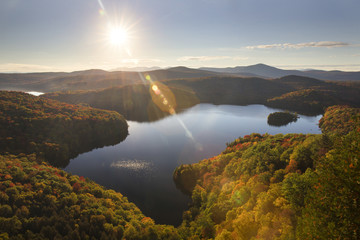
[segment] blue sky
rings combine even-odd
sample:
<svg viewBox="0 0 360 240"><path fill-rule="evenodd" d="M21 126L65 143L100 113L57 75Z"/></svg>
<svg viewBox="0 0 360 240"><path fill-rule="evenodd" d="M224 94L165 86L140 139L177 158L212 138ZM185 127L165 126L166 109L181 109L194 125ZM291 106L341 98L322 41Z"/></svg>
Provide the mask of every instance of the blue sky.
<svg viewBox="0 0 360 240"><path fill-rule="evenodd" d="M119 67L153 66L224 67L241 66L262 63L283 68L300 69L313 68L329 70L334 69L360 71L360 0L355 0L134 0L0 0L0 72L69 71L93 68L112 69ZM120 26L127 31L127 41L117 46L109 42L109 26Z"/></svg>

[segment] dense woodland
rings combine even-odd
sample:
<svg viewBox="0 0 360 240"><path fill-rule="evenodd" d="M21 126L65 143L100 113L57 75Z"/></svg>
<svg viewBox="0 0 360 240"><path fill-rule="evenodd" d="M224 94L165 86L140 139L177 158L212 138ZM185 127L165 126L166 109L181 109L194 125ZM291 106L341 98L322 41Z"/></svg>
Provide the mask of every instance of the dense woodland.
<svg viewBox="0 0 360 240"><path fill-rule="evenodd" d="M312 114L324 112L324 108L328 107L319 123L323 134L294 134L262 135L254 133L239 138L228 144L225 150L219 155L192 165L181 165L174 172L174 180L177 187L192 198L191 206L183 215L183 223L178 227L155 224L153 220L143 215L138 208L119 193L106 189L87 179L69 174L54 166L65 166L69 159L84 151L122 141L128 133L125 119L117 112L95 109L88 106L118 111L128 117L137 112L143 112L132 120L143 121L156 120L166 115L152 103L150 85L142 84L91 91L51 93L41 98L18 92L0 92L0 217L0 239L317 239L358 239L360 234L360 202L360 166L358 162L360 154L360 109L347 106L328 106L340 103L358 107L360 88L355 84L327 82L303 77L291 76L269 80L259 78L211 77L162 81L176 97L177 112L201 102L221 104L242 104L259 103L277 107L277 104L288 103L284 108L300 111L310 109ZM50 98L69 102L63 104ZM157 109L151 116L152 108Z"/></svg>
<svg viewBox="0 0 360 240"><path fill-rule="evenodd" d="M108 89L92 91L60 92L45 94L41 97L53 99L73 104L83 104L98 108L111 110L119 112L128 120L142 122L147 121L156 121L169 115L169 113L160 110L152 100L150 87L152 85L137 84L127 86L108 88ZM176 101L175 109L178 111L189 108L199 103L199 101L193 91L188 89L173 87L169 88L175 97Z"/></svg>
<svg viewBox="0 0 360 240"><path fill-rule="evenodd" d="M224 152L219 155L192 165L181 165L174 171L174 179L178 187L185 192L191 193L192 205L183 215L183 222L179 230L184 238L189 239L323 239L358 239L360 232L360 204L358 200L360 196L360 166L359 162L360 150L360 110L343 106L335 106L328 108L320 124L323 133L318 135L310 134L262 135L254 133L237 139L233 142L228 144Z"/></svg>
<svg viewBox="0 0 360 240"><path fill-rule="evenodd" d="M0 239L67 239L71 240L90 239L179 239L177 231L171 226L155 225L153 220L143 215L139 209L124 196L111 190L107 190L88 179L72 175L42 162L35 155L27 155L21 154L16 156L12 155L0 155Z"/></svg>
<svg viewBox="0 0 360 240"><path fill-rule="evenodd" d="M360 88L356 87L352 83L347 84L336 82L327 82L307 77L289 76L271 80L251 77L246 78L240 77L218 76L216 77L209 77L186 79L180 79L161 81L161 83L167 86L175 95L178 105L177 111L190 107L198 103L227 104L237 105L262 104L271 107L284 109L297 112L301 114L310 115L323 114L326 108L333 105L342 105L344 104L355 107L360 107ZM125 116L128 120L145 121L151 121L159 119L166 116L168 114L160 112L151 100L149 83L133 85L111 88L93 91L70 91L50 93L43 95L44 97L61 101L73 104L83 103L94 107L117 111Z"/></svg>
<svg viewBox="0 0 360 240"><path fill-rule="evenodd" d="M28 154L33 153L57 166L66 166L70 158L74 157L80 153L85 152L97 147L116 144L125 139L128 133L126 120L119 113L103 110L95 109L88 107L76 105L72 105L19 92L14 92L0 91L0 153L10 152L15 154L24 153Z"/></svg>
<svg viewBox="0 0 360 240"><path fill-rule="evenodd" d="M156 225L152 219L145 217L133 203L129 203L126 197L111 190L107 190L88 179L67 173L53 166L55 164L66 165L68 160L75 154L108 144L116 144L127 136L127 124L124 118L118 113L75 105L71 105L18 92L9 92L1 91L0 96L1 135L0 172L0 239L153 239L180 239L177 230L172 226Z"/></svg>
<svg viewBox="0 0 360 240"><path fill-rule="evenodd" d="M17 153L2 153L0 164L0 230L2 239L175 239L357 239L360 230L359 205L360 189L359 185L360 167L358 161L360 154L360 109L343 106L329 107L319 123L323 133L318 135L312 134L262 135L254 133L237 139L229 144L222 154L192 165L181 165L174 171L174 179L178 187L192 196L192 203L188 211L184 212L182 225L177 228L165 225L156 225L152 219L144 216L138 208L119 193L105 189L88 179L72 175L56 168L44 162L50 155L44 157L40 151L31 154ZM20 93L3 93L2 101L7 102L22 99L17 102L19 108L31 100L35 101L29 109L34 110L39 101L52 106L58 104L68 110L72 108L98 112L105 120L115 113L74 106L70 106ZM39 114L28 110L29 119L53 114L43 107ZM1 116L13 115L7 107ZM75 116L70 114L68 121L74 121Z"/></svg>

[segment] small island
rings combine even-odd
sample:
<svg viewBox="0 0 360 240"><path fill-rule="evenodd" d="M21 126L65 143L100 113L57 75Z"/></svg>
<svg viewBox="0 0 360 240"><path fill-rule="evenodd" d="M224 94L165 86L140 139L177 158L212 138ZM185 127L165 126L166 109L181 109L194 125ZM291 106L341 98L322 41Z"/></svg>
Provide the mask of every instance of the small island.
<svg viewBox="0 0 360 240"><path fill-rule="evenodd" d="M296 122L298 118L298 116L296 113L284 112L275 112L270 114L269 114L267 119L267 123L272 126L283 126L288 124L291 122Z"/></svg>

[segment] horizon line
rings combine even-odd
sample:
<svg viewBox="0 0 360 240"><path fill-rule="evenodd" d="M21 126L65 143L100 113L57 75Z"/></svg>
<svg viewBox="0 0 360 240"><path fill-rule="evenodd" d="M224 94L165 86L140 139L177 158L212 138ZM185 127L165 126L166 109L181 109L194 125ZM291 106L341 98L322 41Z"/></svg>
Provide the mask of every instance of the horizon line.
<svg viewBox="0 0 360 240"><path fill-rule="evenodd" d="M226 67L218 66L186 66L182 65L170 66L162 66L164 67L156 66L131 66L107 67L103 67L95 68L92 66L88 68L82 67L76 68L78 69L68 70L53 67L37 65L33 70L28 69L20 70L1 70L1 63L0 66L0 74L18 74L41 73L71 73L85 71L96 70L100 70L108 72L127 71L126 69L136 71L138 71L134 69L144 69L137 72L141 72L157 70L165 70L173 68L181 67L185 67L191 69L212 68L217 69L221 69L241 67L247 67L259 65L263 65L275 68L282 70L290 70L307 71L311 70L330 71L356 72L360 72L360 64L301 64L297 64L289 65L281 64L271 65L263 63L258 63L254 64L245 65L225 66ZM13 64L18 66L20 65L25 68L29 68L36 65L28 64ZM358 67L358 70L349 70L349 68ZM44 68L41 70L40 68Z"/></svg>

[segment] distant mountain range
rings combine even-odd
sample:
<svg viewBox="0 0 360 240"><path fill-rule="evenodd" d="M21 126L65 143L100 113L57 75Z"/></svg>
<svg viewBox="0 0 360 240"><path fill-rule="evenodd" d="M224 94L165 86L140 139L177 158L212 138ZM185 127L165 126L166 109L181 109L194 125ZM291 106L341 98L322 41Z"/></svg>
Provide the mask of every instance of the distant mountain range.
<svg viewBox="0 0 360 240"><path fill-rule="evenodd" d="M323 80L342 81L360 81L360 72L327 71L315 70L300 71L298 70L285 70L262 64L247 66L241 66L230 68L205 68L195 69L184 67L176 67L165 69L148 70L144 71L106 71L98 69L93 69L81 71L69 72L25 73L0 73L0 90L7 90L33 91L46 92L76 90L89 90L102 89L110 87L129 85L146 82L146 75L149 75L153 81L161 81L175 79L187 79L194 78L227 76L240 77L254 77L272 79L292 75L314 78Z"/></svg>
<svg viewBox="0 0 360 240"><path fill-rule="evenodd" d="M234 74L263 77L264 78L278 78L283 77L289 75L294 75L315 78L323 80L346 81L356 81L360 80L360 71L356 72L333 71L313 70L306 70L302 71L298 70L285 70L263 64L257 64L255 65L245 66L241 66L225 68L200 68L200 70L212 71L214 72Z"/></svg>
<svg viewBox="0 0 360 240"><path fill-rule="evenodd" d="M0 89L5 90L33 91L46 92L76 90L88 90L101 89L111 87L129 85L147 82L146 75L150 75L152 81L160 81L172 79L183 79L205 77L219 76L224 75L223 73L194 69L183 67L176 67L172 68L140 72L136 71L112 71L112 72L96 69L67 73L63 72L55 73L0 73ZM228 75L235 75L233 74L225 74Z"/></svg>

